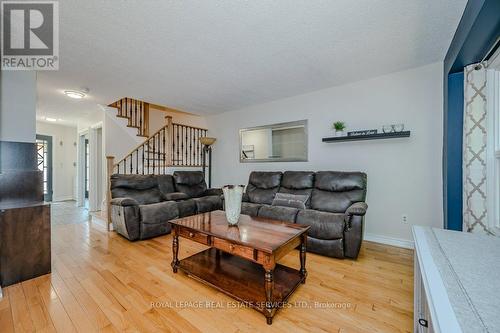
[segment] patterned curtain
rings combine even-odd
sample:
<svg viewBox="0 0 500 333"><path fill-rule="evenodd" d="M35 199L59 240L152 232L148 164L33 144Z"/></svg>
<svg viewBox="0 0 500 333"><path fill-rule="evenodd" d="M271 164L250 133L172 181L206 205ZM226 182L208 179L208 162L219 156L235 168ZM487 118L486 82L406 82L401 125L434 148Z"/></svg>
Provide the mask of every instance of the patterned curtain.
<svg viewBox="0 0 500 333"><path fill-rule="evenodd" d="M465 67L464 97L465 101L464 106L463 171L463 205L464 209L463 216L463 230L469 232L489 234L493 234L488 225L487 206L487 155L487 119L486 70L483 65L474 64Z"/></svg>

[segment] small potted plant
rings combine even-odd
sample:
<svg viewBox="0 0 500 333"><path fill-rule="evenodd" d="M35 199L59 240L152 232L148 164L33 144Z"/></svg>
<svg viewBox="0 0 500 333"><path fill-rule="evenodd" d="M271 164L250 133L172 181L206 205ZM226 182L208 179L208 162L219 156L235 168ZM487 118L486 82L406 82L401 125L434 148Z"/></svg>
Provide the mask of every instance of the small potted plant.
<svg viewBox="0 0 500 333"><path fill-rule="evenodd" d="M344 136L345 132L346 126L345 122L341 121L338 121L334 122L332 127L335 129L335 136L339 137L340 136Z"/></svg>

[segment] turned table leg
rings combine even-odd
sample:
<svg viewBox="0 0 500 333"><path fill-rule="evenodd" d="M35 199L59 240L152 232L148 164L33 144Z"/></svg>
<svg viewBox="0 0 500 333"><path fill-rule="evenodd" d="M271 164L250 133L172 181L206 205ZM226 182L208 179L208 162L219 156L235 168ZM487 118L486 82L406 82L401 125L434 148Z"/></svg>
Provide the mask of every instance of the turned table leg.
<svg viewBox="0 0 500 333"><path fill-rule="evenodd" d="M303 278L302 283L303 284L305 284L306 277L307 277L306 263L306 259L307 239L307 235L302 235L301 239L300 252L300 263L301 265L300 272Z"/></svg>
<svg viewBox="0 0 500 333"><path fill-rule="evenodd" d="M274 281L273 276L274 270L272 269L265 271L265 282L266 304L266 308L267 312L266 317L267 324L270 325L272 324L272 316L273 304L272 297L273 297Z"/></svg>
<svg viewBox="0 0 500 333"><path fill-rule="evenodd" d="M178 269L179 262L178 257L179 244L179 240L178 233L176 228L174 228L173 231L173 235L172 248L173 258L171 264L172 268L174 273L177 273Z"/></svg>

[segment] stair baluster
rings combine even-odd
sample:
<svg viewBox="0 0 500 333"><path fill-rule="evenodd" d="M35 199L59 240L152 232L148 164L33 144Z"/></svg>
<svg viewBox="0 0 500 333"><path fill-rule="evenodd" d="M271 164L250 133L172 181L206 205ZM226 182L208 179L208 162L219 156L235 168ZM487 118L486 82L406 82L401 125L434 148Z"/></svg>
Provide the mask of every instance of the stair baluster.
<svg viewBox="0 0 500 333"><path fill-rule="evenodd" d="M167 168L173 166L186 167L201 166L201 161L202 148L199 138L206 135L207 130L195 127L174 123L173 124L171 116L167 116L166 119L167 124L161 128L114 165L114 172L126 174L167 174ZM109 105L117 108L117 116L128 119L127 123L129 127L136 127L140 136L148 136L149 110L149 104L145 102L125 97Z"/></svg>

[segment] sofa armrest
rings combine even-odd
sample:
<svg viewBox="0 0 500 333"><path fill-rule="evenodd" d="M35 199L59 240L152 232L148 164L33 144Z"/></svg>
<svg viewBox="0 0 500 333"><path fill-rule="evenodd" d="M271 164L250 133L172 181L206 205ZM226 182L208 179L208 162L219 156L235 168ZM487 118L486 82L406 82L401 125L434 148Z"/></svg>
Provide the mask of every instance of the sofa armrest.
<svg viewBox="0 0 500 333"><path fill-rule="evenodd" d="M223 193L222 189L218 188L210 188L205 191L203 196L219 196L223 194Z"/></svg>
<svg viewBox="0 0 500 333"><path fill-rule="evenodd" d="M138 202L130 198L116 198L112 200L111 211L111 220L113 224L113 229L118 233L132 241L140 238L140 209L138 204L132 204Z"/></svg>
<svg viewBox="0 0 500 333"><path fill-rule="evenodd" d="M364 221L364 217L357 215L355 215L350 218L349 222L349 226L344 232L344 256L352 259L356 259L359 253L363 238Z"/></svg>
<svg viewBox="0 0 500 333"><path fill-rule="evenodd" d="M125 197L123 198L114 198L110 201L111 205L122 206L122 207L131 206L139 206L139 204L136 200L132 198Z"/></svg>
<svg viewBox="0 0 500 333"><path fill-rule="evenodd" d="M242 200L242 202L250 202L250 200L248 195L245 191L245 193L243 193Z"/></svg>
<svg viewBox="0 0 500 333"><path fill-rule="evenodd" d="M348 216L354 216L352 215L360 216L364 216L366 213L368 206L365 202L357 202L355 203L354 203L350 206L347 209L345 213Z"/></svg>

